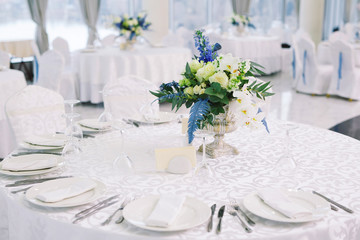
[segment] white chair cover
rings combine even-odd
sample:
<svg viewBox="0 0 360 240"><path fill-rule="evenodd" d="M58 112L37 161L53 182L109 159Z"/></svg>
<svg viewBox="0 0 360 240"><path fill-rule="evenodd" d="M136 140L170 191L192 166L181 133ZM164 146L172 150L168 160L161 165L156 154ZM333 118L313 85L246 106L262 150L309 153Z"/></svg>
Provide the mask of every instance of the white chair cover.
<svg viewBox="0 0 360 240"><path fill-rule="evenodd" d="M159 111L159 105L157 101L155 102L153 101L157 98L148 91L154 91L158 89L156 85L150 81L133 75L128 75L117 79L117 80L108 82L104 87L103 91L104 99L104 106L105 110L111 112L114 117L118 119L127 118L142 119L144 112L150 108L151 108L154 113Z"/></svg>
<svg viewBox="0 0 360 240"><path fill-rule="evenodd" d="M349 43L339 40L332 43L332 56L333 72L330 85L329 87L328 94L336 95L342 97L351 99L360 100L360 68L355 66L354 55L354 51Z"/></svg>
<svg viewBox="0 0 360 240"><path fill-rule="evenodd" d="M62 55L58 52L54 50L48 50L40 57L39 62L39 75L37 85L53 90L57 92L59 91L60 87L61 75L64 69L65 60L64 59Z"/></svg>
<svg viewBox="0 0 360 240"><path fill-rule="evenodd" d="M6 66L8 69L10 66L10 56L7 52L0 50L0 66Z"/></svg>
<svg viewBox="0 0 360 240"><path fill-rule="evenodd" d="M108 46L112 46L114 44L116 36L115 34L110 34L108 35L101 40L101 42L102 46L106 47Z"/></svg>
<svg viewBox="0 0 360 240"><path fill-rule="evenodd" d="M344 33L339 31L334 31L336 32L331 33L329 37L329 41L332 42L339 40L343 40L350 41L350 39L348 35Z"/></svg>
<svg viewBox="0 0 360 240"><path fill-rule="evenodd" d="M58 51L54 50L49 50L44 53L40 58L39 65L39 76L37 85L53 90L59 93L66 99L77 99L79 95L79 88L77 80L75 74L70 71L65 71L65 62L63 56Z"/></svg>
<svg viewBox="0 0 360 240"><path fill-rule="evenodd" d="M11 97L9 99L6 104L5 109L8 118L16 137L17 143L21 142L26 137L34 134L39 135L39 134L54 133L58 131L64 131L66 124L65 118L61 115L65 113L63 97L55 92L48 89L33 85L26 87Z"/></svg>
<svg viewBox="0 0 360 240"><path fill-rule="evenodd" d="M306 36L308 35L302 32L297 32L297 33L293 35L292 46L292 59L291 63L292 69L292 79L293 79L292 83L292 87L296 89L297 81L299 79L302 72L302 66L300 58L300 51L297 44L298 39L302 36Z"/></svg>
<svg viewBox="0 0 360 240"><path fill-rule="evenodd" d="M64 39L60 37L56 37L52 42L53 49L57 51L62 54L65 60L65 67L69 68L71 65L71 58L70 53L69 46L68 42Z"/></svg>
<svg viewBox="0 0 360 240"><path fill-rule="evenodd" d="M297 76L296 85L296 90L300 92L314 94L326 94L327 92L332 72L332 65L318 64L316 57L315 50L315 46L313 41L309 38L305 36L302 36L297 39L297 46L299 51L300 61L302 65L302 70L301 75Z"/></svg>

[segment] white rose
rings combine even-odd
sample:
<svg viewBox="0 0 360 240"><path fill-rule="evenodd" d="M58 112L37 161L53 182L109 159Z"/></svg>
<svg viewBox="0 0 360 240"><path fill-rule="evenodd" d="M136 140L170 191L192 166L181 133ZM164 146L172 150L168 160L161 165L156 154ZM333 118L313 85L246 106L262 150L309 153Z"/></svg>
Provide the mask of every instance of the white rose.
<svg viewBox="0 0 360 240"><path fill-rule="evenodd" d="M184 89L184 93L188 95L193 95L194 93L193 87L188 87Z"/></svg>
<svg viewBox="0 0 360 240"><path fill-rule="evenodd" d="M209 77L213 75L214 74L216 69L215 69L214 65L210 62L209 61L206 65L199 69L198 70L196 74L196 78L197 78L199 82L202 82L209 79Z"/></svg>
<svg viewBox="0 0 360 240"><path fill-rule="evenodd" d="M233 57L231 53L229 53L225 55L221 55L218 59L219 59L219 65L218 70L223 71L227 70L228 71L232 73L236 73L236 70L237 72L239 66L239 62L240 62L238 58L234 57Z"/></svg>
<svg viewBox="0 0 360 240"><path fill-rule="evenodd" d="M215 82L219 83L223 88L227 88L228 80L228 79L227 75L223 72L218 72L216 73L209 78L210 83Z"/></svg>
<svg viewBox="0 0 360 240"><path fill-rule="evenodd" d="M201 86L197 85L193 88L193 89L194 94L199 94L201 90Z"/></svg>
<svg viewBox="0 0 360 240"><path fill-rule="evenodd" d="M192 60L189 64L191 71L191 72L195 73L196 72L202 67L203 67L203 64L198 61L199 60L193 59L195 60Z"/></svg>

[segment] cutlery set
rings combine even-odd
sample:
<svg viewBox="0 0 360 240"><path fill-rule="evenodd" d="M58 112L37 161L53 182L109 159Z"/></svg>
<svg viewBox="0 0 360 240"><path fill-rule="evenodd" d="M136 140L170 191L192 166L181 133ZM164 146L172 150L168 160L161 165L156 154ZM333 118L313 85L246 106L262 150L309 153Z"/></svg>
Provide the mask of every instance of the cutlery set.
<svg viewBox="0 0 360 240"><path fill-rule="evenodd" d="M218 235L221 231L222 220L225 210L225 205L222 205L219 210L217 215L218 217L218 223L216 228L216 232ZM213 225L213 216L215 215L216 205L217 204L213 204L211 207L211 214L207 227L207 231L210 232L211 232Z"/></svg>

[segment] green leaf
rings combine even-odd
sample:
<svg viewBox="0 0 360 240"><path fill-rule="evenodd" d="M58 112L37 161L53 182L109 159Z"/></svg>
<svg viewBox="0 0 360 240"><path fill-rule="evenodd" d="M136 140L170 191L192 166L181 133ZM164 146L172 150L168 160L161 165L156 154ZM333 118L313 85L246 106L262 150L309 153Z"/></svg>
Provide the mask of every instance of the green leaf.
<svg viewBox="0 0 360 240"><path fill-rule="evenodd" d="M257 90L261 92L262 91L270 84L270 82L266 82L268 83L265 83L258 88Z"/></svg>
<svg viewBox="0 0 360 240"><path fill-rule="evenodd" d="M221 99L222 98L225 96L225 93L216 91L214 88L210 87L205 89L205 94L209 95L210 96L215 96Z"/></svg>

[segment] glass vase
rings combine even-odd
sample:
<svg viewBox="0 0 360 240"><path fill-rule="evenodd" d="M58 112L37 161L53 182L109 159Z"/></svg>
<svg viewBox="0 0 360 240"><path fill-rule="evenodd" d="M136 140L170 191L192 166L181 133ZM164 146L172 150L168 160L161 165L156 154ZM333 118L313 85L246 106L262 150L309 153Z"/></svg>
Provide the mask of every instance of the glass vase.
<svg viewBox="0 0 360 240"><path fill-rule="evenodd" d="M136 44L136 37L132 37L134 38L131 40L127 38L126 41L120 44L120 49L123 50L132 50L134 47L135 42Z"/></svg>

